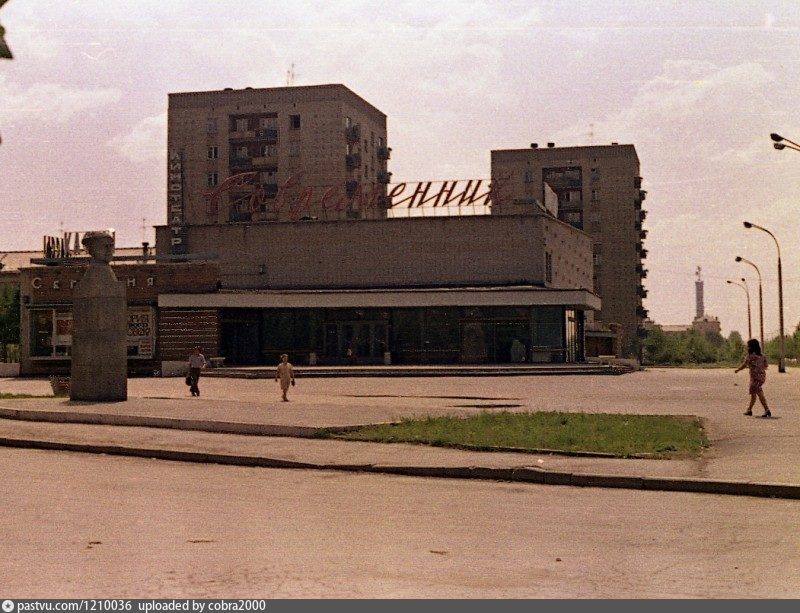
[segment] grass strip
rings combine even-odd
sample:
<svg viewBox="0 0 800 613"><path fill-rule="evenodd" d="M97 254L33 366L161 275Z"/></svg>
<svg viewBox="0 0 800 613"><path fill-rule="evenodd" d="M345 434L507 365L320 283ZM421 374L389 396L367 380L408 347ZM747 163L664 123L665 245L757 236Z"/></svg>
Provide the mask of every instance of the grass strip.
<svg viewBox="0 0 800 613"><path fill-rule="evenodd" d="M404 419L399 423L371 425L345 431L328 430L322 436L339 439L390 443L395 442L428 444L436 446L465 447L476 449L511 448L528 451L547 450L555 451L604 453L620 457L645 456L659 458L696 457L709 444L701 423L698 417L550 412L504 412L485 412L469 417L431 417L420 419Z"/></svg>

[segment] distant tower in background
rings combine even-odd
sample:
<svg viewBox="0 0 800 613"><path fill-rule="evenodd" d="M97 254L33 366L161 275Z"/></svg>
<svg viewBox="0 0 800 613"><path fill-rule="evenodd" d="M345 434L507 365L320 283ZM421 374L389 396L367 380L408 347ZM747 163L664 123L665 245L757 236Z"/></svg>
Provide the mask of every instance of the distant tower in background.
<svg viewBox="0 0 800 613"><path fill-rule="evenodd" d="M704 286L701 274L701 267L698 266L696 272L696 277L697 279L695 283L696 295L696 312L695 319L698 320L702 319L705 313L704 306Z"/></svg>
<svg viewBox="0 0 800 613"><path fill-rule="evenodd" d="M695 285L696 295L696 313L695 318L692 324L692 329L703 334L710 333L721 334L721 325L718 318L714 316L705 314L704 301L704 285L701 274L701 267L698 266L695 273L696 277Z"/></svg>

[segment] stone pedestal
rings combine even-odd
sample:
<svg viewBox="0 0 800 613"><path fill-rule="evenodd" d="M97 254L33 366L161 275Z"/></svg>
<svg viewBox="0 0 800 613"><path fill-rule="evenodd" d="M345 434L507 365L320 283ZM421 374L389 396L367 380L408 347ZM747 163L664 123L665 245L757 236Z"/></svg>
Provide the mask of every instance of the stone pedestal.
<svg viewBox="0 0 800 613"><path fill-rule="evenodd" d="M125 287L117 279L108 263L92 261L84 276L75 288L73 296L73 332L70 399L88 401L121 401L127 399L127 304Z"/></svg>

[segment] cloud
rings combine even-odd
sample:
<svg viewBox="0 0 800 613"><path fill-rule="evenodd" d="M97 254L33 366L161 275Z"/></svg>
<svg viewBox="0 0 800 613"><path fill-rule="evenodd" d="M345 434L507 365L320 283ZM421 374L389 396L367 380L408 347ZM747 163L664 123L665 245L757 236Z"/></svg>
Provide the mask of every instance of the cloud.
<svg viewBox="0 0 800 613"><path fill-rule="evenodd" d="M120 90L111 88L101 89L80 89L68 87L53 83L39 83L31 85L26 90L0 74L0 119L7 123L35 118L36 122L40 124L54 123L63 124L69 121L78 114L113 103L119 100L122 94Z"/></svg>
<svg viewBox="0 0 800 613"><path fill-rule="evenodd" d="M121 156L135 163L156 160L166 160L166 143L167 115L165 111L157 116L148 117L141 120L126 134L119 135L109 140L107 144Z"/></svg>
<svg viewBox="0 0 800 613"><path fill-rule="evenodd" d="M762 237L741 227L746 218L772 229L780 236L785 261L795 261L800 255L800 249L789 239L800 231L800 221L796 213L797 161L795 152L775 152L768 134L776 129L790 135L800 133L800 125L786 125L787 118L764 93L772 90L779 78L759 63L745 62L724 67L707 61L665 61L658 73L642 83L623 107L594 121L595 144L633 143L637 150L648 196L644 207L650 211L644 226L651 230L645 243L650 253L644 265L651 270L645 284L651 290L645 305L656 321L672 323L689 322L692 316L693 266L702 266L705 276L720 283L707 286L707 311L722 318L723 329L741 328L741 314L730 305L731 297L725 279L750 275L733 261L737 254L764 263L765 282L774 286L771 245ZM800 285L788 274L785 283L787 321L795 322L800 314ZM556 134L553 140L586 144L584 120ZM776 327L775 309L765 307L765 326L769 329Z"/></svg>

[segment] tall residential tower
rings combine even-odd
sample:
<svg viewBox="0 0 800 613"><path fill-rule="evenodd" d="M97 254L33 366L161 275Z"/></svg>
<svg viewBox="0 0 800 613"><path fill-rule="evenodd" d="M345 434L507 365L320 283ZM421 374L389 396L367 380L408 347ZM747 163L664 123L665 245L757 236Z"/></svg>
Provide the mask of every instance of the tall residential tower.
<svg viewBox="0 0 800 613"><path fill-rule="evenodd" d="M327 85L174 93L169 95L168 120L168 222L172 232L172 253L182 253L186 226L300 219L357 219L386 217L386 186L391 178L386 166L391 152L387 144L386 115L342 84Z"/></svg>
<svg viewBox="0 0 800 613"><path fill-rule="evenodd" d="M622 353L626 356L638 356L640 326L647 313L641 302L648 294L641 282L647 275L642 262L648 253L642 244L648 232L641 227L647 213L641 207L646 194L642 188L638 156L633 145L557 147L550 142L545 149L533 144L526 149L491 151L492 180L498 184L502 199L492 207L492 214L514 214L536 205L535 201L548 202L556 199L558 218L588 233L593 241L594 292L602 298L602 310L595 314L595 320L605 323L616 323L622 325Z"/></svg>

